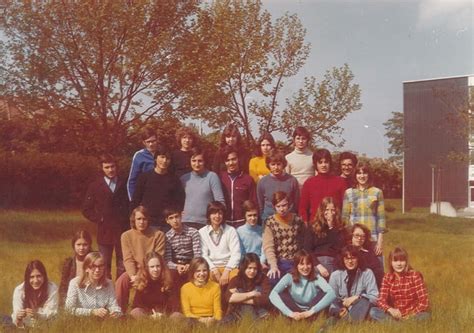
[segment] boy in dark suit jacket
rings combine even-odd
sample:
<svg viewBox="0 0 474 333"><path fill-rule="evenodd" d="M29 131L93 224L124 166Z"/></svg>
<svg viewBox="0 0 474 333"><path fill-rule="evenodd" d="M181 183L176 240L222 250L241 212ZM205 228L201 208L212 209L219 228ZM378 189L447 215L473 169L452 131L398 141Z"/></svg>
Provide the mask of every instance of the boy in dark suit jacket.
<svg viewBox="0 0 474 333"><path fill-rule="evenodd" d="M115 160L110 154L102 154L99 159L101 170L103 175L96 179L89 185L83 206L82 214L89 220L97 224L97 242L99 247L99 251L104 257L108 277L111 278L111 264L113 251L115 250L117 277L124 273L123 259L120 240L121 234L129 228L128 211L128 199L126 185L126 180L119 178L117 174L117 168Z"/></svg>

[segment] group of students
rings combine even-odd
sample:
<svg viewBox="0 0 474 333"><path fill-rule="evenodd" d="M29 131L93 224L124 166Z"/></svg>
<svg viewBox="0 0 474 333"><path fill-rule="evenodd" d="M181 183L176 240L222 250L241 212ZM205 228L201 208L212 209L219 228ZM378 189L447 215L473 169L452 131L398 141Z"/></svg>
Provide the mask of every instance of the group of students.
<svg viewBox="0 0 474 333"><path fill-rule="evenodd" d="M417 318L428 318L428 297L422 275L410 268L407 251L396 247L388 257L389 273L383 274L383 235L386 231L382 190L371 185L371 171L366 164L357 164L356 156L348 152L340 154L341 176L335 175L332 157L327 149L318 149L313 153L309 148L310 135L305 128L298 127L293 134L294 151L286 156L277 150L272 136L266 132L258 141L256 155L250 160L236 126L230 125L224 129L220 146L212 164L215 172L207 169L205 153L196 146L197 138L188 128L177 131L179 150L171 151L157 144L156 132L145 132L143 138L145 148L134 155L128 182L118 179L114 160L109 155L101 158L102 176L89 186L83 212L88 219L97 223L99 252L91 252L92 239L86 231L79 231L72 240L74 256L65 261L59 290L47 277L46 270L40 261L31 261L25 272L25 281L14 291L12 319L16 326L29 325L32 318L48 318L56 313L59 304L63 304L66 311L79 316L117 317L128 312L130 289L136 290L130 314L134 318L169 316L174 318L187 317L190 322L234 322L246 314L256 318L267 318L274 307L286 316L298 320L314 317L327 309L331 322L340 319L359 321L369 317L375 320ZM117 277L114 285L111 280L111 257L115 248ZM129 206L132 210L128 229L122 216Z"/></svg>

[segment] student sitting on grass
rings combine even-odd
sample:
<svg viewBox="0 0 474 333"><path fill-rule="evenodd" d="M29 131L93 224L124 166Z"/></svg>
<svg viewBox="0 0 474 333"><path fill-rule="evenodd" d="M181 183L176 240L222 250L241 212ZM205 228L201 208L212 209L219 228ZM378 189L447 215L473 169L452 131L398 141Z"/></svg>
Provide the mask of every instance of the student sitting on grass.
<svg viewBox="0 0 474 333"><path fill-rule="evenodd" d="M106 278L106 272L104 257L98 252L91 252L84 258L83 271L81 275L72 279L69 285L65 306L65 309L72 314L78 316L96 316L100 318L105 318L109 317L116 318L122 314L116 300L112 281Z"/></svg>
<svg viewBox="0 0 474 333"><path fill-rule="evenodd" d="M130 218L131 229L123 233L121 237L121 242L124 260L125 272L118 278L115 284L115 290L118 303L125 314L128 306L130 290L135 283L138 276L139 265L142 265L145 255L149 252L156 252L161 255L164 255L165 247L165 237L164 233L156 228L149 225L150 219L147 211L144 206L139 206L132 211Z"/></svg>
<svg viewBox="0 0 474 333"><path fill-rule="evenodd" d="M337 319L346 319L352 321L361 321L365 319L368 313L371 304L375 305L378 295L378 291L375 278L373 273L370 269L365 268L358 249L352 245L348 245L342 249L340 267L342 268L332 273L330 278L329 283L335 292L337 298L331 305L329 311L330 315Z"/></svg>
<svg viewBox="0 0 474 333"><path fill-rule="evenodd" d="M409 264L408 253L400 247L396 247L393 251L390 252L388 260L390 272L384 275L376 308L372 308L370 312L370 317L376 321L380 321L392 319L397 320L413 319L420 320L427 319L431 316L428 310L429 304L427 291L422 274L413 270Z"/></svg>
<svg viewBox="0 0 474 333"><path fill-rule="evenodd" d="M245 255L247 253L254 253L259 256L261 264L266 268L265 261L265 257L263 253L262 247L262 243L263 227L258 223L259 221L258 208L256 204L249 200L243 202L242 208L245 218L245 224L237 229L237 231L241 243L241 247L242 255Z"/></svg>
<svg viewBox="0 0 474 333"><path fill-rule="evenodd" d="M168 268L166 265L162 256L155 252L149 252L145 257L143 265L140 268L135 284L136 291L130 315L136 319L151 317L156 319L165 314L169 314L173 317L179 317L179 295L178 290L173 284L172 277Z"/></svg>
<svg viewBox="0 0 474 333"><path fill-rule="evenodd" d="M224 220L225 212L225 207L221 202L213 201L208 204L206 216L209 224L198 231L201 237L202 255L209 264L211 273L211 279L222 286L226 286L231 278L237 275L239 262L241 258L240 242L237 232L233 227L226 225Z"/></svg>
<svg viewBox="0 0 474 333"><path fill-rule="evenodd" d="M165 219L171 228L166 234L166 241L164 258L170 271L176 287L179 290L184 283L188 282L188 274L189 264L192 259L201 256L201 241L199 233L196 229L187 226L182 223L182 215L181 210L174 208L167 208L164 212Z"/></svg>
<svg viewBox="0 0 474 333"><path fill-rule="evenodd" d="M221 296L221 290L218 284L209 279L210 275L209 266L207 262L204 258L195 258L190 262L189 273L190 282L186 283L181 289L180 296L182 311L185 316L191 319L191 322L198 322L209 325L222 319Z"/></svg>
<svg viewBox="0 0 474 333"><path fill-rule="evenodd" d="M366 267L372 270L376 279L377 285L380 288L382 280L384 273L383 269L383 265L381 265L380 261L375 254L373 244L370 239L370 231L367 227L362 224L357 223L352 226L351 231L351 241L350 243L359 249L361 258L364 260Z"/></svg>
<svg viewBox="0 0 474 333"><path fill-rule="evenodd" d="M286 316L298 321L304 319L312 317L329 306L335 298L335 294L333 290L323 277L317 275L314 266L312 256L304 250L300 250L295 254L293 267L290 273L287 273L277 284L270 293L270 300L272 304Z"/></svg>
<svg viewBox="0 0 474 333"><path fill-rule="evenodd" d="M340 251L345 244L346 232L340 218L339 210L335 205L332 197L325 197L321 202L313 222L305 234L304 248L312 255L317 268L321 275L327 279L336 268L336 262L339 255Z"/></svg>
<svg viewBox="0 0 474 333"><path fill-rule="evenodd" d="M225 301L229 304L226 316L222 320L223 323L229 323L239 321L244 315L248 315L255 319L262 319L268 317L269 313L267 309L269 306L269 295L271 287L267 277L263 271L259 257L254 253L247 253L243 258L240 264L238 275L231 279L225 297Z"/></svg>
<svg viewBox="0 0 474 333"><path fill-rule="evenodd" d="M18 327L34 327L36 320L46 320L56 315L58 310L58 289L56 285L48 280L47 272L42 262L38 260L34 260L29 262L25 270L24 281L14 289L13 298L13 305L12 322Z"/></svg>
<svg viewBox="0 0 474 333"><path fill-rule="evenodd" d="M271 284L275 285L281 277L292 269L294 256L297 251L303 248L303 244L304 234L306 229L303 221L295 214L289 212L289 202L288 195L284 192L278 191L273 194L272 203L276 212L265 221L263 236L263 251L270 267L267 275L270 279Z"/></svg>
<svg viewBox="0 0 474 333"><path fill-rule="evenodd" d="M282 191L287 193L290 206L289 207L289 211L297 213L300 194L298 182L295 177L285 172L285 167L287 162L283 154L279 153L273 153L266 157L266 164L270 171L270 174L263 177L257 184L257 198L262 221L264 221L275 212L272 202L273 194L278 191Z"/></svg>
<svg viewBox="0 0 474 333"><path fill-rule="evenodd" d="M64 304L70 280L77 276L81 275L83 271L83 264L85 257L91 250L92 242L92 238L88 231L82 230L76 232L72 240L72 247L74 251L74 256L67 258L64 262L62 266L61 273L61 280L60 284L59 291L60 304Z"/></svg>

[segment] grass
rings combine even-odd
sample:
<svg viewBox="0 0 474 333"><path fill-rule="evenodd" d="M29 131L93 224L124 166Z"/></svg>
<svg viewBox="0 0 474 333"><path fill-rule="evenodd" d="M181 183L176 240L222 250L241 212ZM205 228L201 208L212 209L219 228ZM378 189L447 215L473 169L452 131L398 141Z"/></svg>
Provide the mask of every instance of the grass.
<svg viewBox="0 0 474 333"><path fill-rule="evenodd" d="M474 272L474 219L448 218L428 214L427 209L415 209L403 216L400 212L400 202L396 200L388 200L396 210L387 214L389 232L385 238L385 253L395 246L400 245L406 248L411 256L410 260L413 267L423 273L429 292L432 316L431 320L423 322L386 323L382 324L367 322L358 325L340 324L333 327L329 332L379 332L383 333L396 332L418 333L423 332L471 332L474 325L474 280L471 276ZM60 276L60 264L64 258L71 255L70 238L74 231L82 227L94 233L94 225L88 222L76 211L0 211L0 266L2 270L0 281L0 314L11 314L11 298L14 287L21 282L25 266L28 261L37 258L42 260L47 268L49 277L52 281L59 282ZM93 318L78 319L62 314L58 319L38 327L37 332L147 332L151 331L173 333L191 331L181 322L176 323L168 320L156 321L135 321L130 319L101 321ZM201 327L194 328L193 332L203 333L216 332L315 332L324 323L324 318L319 318L313 322L292 322L285 318L278 316L264 322L252 322L246 319L238 325L208 329Z"/></svg>

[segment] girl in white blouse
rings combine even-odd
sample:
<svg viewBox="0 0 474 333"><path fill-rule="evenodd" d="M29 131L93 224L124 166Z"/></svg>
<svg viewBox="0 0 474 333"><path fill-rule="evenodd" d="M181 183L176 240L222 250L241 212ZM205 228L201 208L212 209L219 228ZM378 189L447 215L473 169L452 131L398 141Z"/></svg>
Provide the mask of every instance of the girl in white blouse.
<svg viewBox="0 0 474 333"><path fill-rule="evenodd" d="M48 319L57 314L58 308L58 287L53 283L48 281L47 272L42 262L38 260L33 260L27 264L24 276L24 281L14 289L13 298L13 310L12 319L14 324L18 327L32 327L37 319Z"/></svg>

